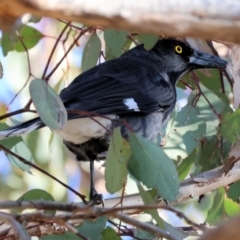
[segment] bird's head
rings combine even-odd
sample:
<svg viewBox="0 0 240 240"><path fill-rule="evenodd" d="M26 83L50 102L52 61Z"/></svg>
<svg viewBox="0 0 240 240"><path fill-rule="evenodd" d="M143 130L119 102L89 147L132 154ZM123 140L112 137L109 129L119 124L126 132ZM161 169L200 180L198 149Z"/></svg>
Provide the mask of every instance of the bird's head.
<svg viewBox="0 0 240 240"><path fill-rule="evenodd" d="M175 75L176 81L179 77L188 72L195 69L210 68L226 68L227 62L219 57L215 56L209 54L192 48L186 44L180 41L172 39L160 39L151 51L158 56L164 69L168 74Z"/></svg>

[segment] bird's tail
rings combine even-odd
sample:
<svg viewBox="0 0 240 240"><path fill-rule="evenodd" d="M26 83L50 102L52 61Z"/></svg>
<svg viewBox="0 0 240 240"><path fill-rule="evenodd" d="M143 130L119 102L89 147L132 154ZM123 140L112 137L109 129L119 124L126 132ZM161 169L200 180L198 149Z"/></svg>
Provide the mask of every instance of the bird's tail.
<svg viewBox="0 0 240 240"><path fill-rule="evenodd" d="M10 137L14 136L18 136L29 133L40 128L44 127L45 125L41 120L39 117L34 119L33 119L16 126L8 128L8 129L1 131L0 132L0 140Z"/></svg>

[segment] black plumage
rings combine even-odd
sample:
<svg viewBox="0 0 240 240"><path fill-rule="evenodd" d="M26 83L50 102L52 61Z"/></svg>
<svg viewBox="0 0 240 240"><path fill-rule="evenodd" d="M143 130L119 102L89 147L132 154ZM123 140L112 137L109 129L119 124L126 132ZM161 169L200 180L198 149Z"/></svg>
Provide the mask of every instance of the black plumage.
<svg viewBox="0 0 240 240"><path fill-rule="evenodd" d="M184 74L194 69L203 68L217 68L226 66L226 62L219 58L193 49L184 43L173 39L160 39L150 51L145 50L143 44L132 49L118 58L107 61L77 76L70 85L61 91L60 96L67 110L75 112L70 112L68 116L69 121L63 129L57 131L62 137L67 148L76 155L77 160L90 161L91 181L90 199L94 200L98 204L101 200L101 196L95 191L93 180L93 162L99 154L107 150L110 136L108 130L112 130L113 127L120 126L123 137L127 139L129 130L123 123L124 120L132 130L146 138L153 140L171 113L175 106L177 97L175 86L177 81ZM35 119L4 131L0 132L0 139L15 135L20 135L37 129L44 126L40 119ZM76 110L84 111L95 114L94 121L85 114L78 114Z"/></svg>

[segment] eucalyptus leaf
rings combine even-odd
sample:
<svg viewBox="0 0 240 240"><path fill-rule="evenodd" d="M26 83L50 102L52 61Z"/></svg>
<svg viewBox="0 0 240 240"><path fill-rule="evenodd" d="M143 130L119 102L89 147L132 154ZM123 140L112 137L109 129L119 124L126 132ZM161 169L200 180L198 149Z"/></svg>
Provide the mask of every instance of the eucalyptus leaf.
<svg viewBox="0 0 240 240"><path fill-rule="evenodd" d="M22 157L30 162L34 162L34 160L32 156L32 154L26 144L22 141L18 143L10 150L15 153L21 157ZM17 158L10 154L7 154L9 161L18 168L19 168L24 171L28 171L26 172L31 173L30 168L32 168L28 165L24 163Z"/></svg>
<svg viewBox="0 0 240 240"><path fill-rule="evenodd" d="M144 44L144 48L147 50L151 50L157 42L159 38L157 35L151 34L139 34L139 42Z"/></svg>
<svg viewBox="0 0 240 240"><path fill-rule="evenodd" d="M21 202L24 201L35 201L37 200L54 201L54 197L53 199L52 195L45 191L40 189L32 189L23 194L22 196L17 199L17 201ZM56 211L54 210L44 210L45 213L49 214L54 215Z"/></svg>
<svg viewBox="0 0 240 240"><path fill-rule="evenodd" d="M216 192L215 196L214 197L213 205L212 206L208 212L207 219L206 217L206 222L210 224L216 224L220 222L224 216L224 198L225 192L224 188L219 188Z"/></svg>
<svg viewBox="0 0 240 240"><path fill-rule="evenodd" d="M102 238L103 236L102 240L121 240L121 237L119 236L118 235L112 228L109 227L105 228L101 233Z"/></svg>
<svg viewBox="0 0 240 240"><path fill-rule="evenodd" d="M60 129L64 127L68 119L67 113L65 108L60 98L52 88L44 81L40 79L34 79L30 84L29 89L32 100L41 119L49 128L54 129Z"/></svg>
<svg viewBox="0 0 240 240"><path fill-rule="evenodd" d="M227 192L227 196L233 200L234 201L238 203L239 203L240 197L240 181L238 181L230 185Z"/></svg>
<svg viewBox="0 0 240 240"><path fill-rule="evenodd" d="M15 32L3 33L1 41L1 44L4 56L6 56L9 51L13 51L14 50L18 52L23 52L27 50L25 49L30 49L37 45L38 41L43 38L43 34L36 29L32 27L27 25L24 25L20 27L22 28L17 29L19 33L19 37L17 36ZM22 42L20 41L19 38L23 39L22 40ZM22 43L24 43L24 47Z"/></svg>
<svg viewBox="0 0 240 240"><path fill-rule="evenodd" d="M230 113L228 112L222 116L221 121L221 125L220 132L222 136L230 141L230 142L235 143L239 140L240 132L240 127L239 123L240 115L240 109L238 109L234 112Z"/></svg>
<svg viewBox="0 0 240 240"><path fill-rule="evenodd" d="M239 215L240 213L240 208L239 204L235 202L232 199L226 198L224 200L224 208L226 213L229 217L233 217Z"/></svg>
<svg viewBox="0 0 240 240"><path fill-rule="evenodd" d="M104 34L104 39L106 43L106 47L105 56L107 60L118 57L122 55L124 46L127 39L126 37L127 33L126 31L123 31L111 29L105 29Z"/></svg>
<svg viewBox="0 0 240 240"><path fill-rule="evenodd" d="M114 129L107 155L106 159L105 168L105 174L106 188L110 194L119 191L123 186L126 181L127 176L128 172L127 167L128 160L131 154L131 150L129 145L127 141L123 139L120 132L120 128L119 127Z"/></svg>
<svg viewBox="0 0 240 240"><path fill-rule="evenodd" d="M84 71L88 70L93 67L96 66L98 59L100 55L101 49L101 42L97 34L96 33L92 33L85 45L84 48L82 56L82 63L81 67L82 71Z"/></svg>
<svg viewBox="0 0 240 240"><path fill-rule="evenodd" d="M148 140L136 134L131 133L129 137L129 143L132 150L132 154L129 161L128 166L130 172L137 180L141 182L149 188L156 188L160 196L164 199L170 201L174 201L178 192L179 186L179 182L177 173L176 168L173 162L165 153L160 147Z"/></svg>

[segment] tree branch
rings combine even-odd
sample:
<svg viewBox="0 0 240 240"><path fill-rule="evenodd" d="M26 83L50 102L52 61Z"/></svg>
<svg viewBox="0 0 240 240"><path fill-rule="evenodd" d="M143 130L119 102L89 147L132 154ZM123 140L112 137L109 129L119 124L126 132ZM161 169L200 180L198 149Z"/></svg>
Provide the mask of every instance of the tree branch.
<svg viewBox="0 0 240 240"><path fill-rule="evenodd" d="M132 31L160 34L171 36L178 36L182 37L189 36L207 39L216 39L233 42L240 42L240 37L239 33L240 29L240 2L232 0L222 0L220 5L218 0L181 0L170 0L166 1L162 0L140 0L136 2L120 0L116 1L106 0L101 0L97 1L93 0L72 0L69 5L69 0L10 0L0 0L0 28L4 30L13 24L13 20L21 16L26 13L31 13L38 16L47 16L55 18L64 18L64 20L81 22L88 25L101 25L101 26L127 30Z"/></svg>

